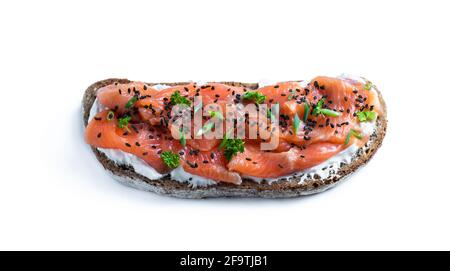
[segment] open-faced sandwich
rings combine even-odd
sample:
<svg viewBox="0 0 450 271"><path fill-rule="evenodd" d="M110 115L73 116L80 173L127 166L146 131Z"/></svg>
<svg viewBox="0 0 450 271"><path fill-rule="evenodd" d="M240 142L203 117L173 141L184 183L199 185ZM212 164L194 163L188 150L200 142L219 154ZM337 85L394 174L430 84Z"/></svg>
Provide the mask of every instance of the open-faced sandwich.
<svg viewBox="0 0 450 271"><path fill-rule="evenodd" d="M232 82L220 82L153 83L135 82L124 79L107 79L93 84L86 90L83 101L83 115L85 128L85 139L106 171L120 182L140 189L183 198L230 197L253 197L280 198L311 194L323 191L342 181L370 159L381 145L387 126L386 107L379 91L370 81L359 77L343 76L335 78L319 76L309 81L293 81L268 84L255 84Z"/></svg>

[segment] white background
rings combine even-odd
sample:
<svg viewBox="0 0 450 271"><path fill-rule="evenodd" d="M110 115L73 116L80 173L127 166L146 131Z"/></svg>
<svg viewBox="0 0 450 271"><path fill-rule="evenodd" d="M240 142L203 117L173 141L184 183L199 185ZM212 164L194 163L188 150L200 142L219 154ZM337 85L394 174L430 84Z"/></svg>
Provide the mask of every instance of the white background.
<svg viewBox="0 0 450 271"><path fill-rule="evenodd" d="M449 121L450 6L447 1L313 1L306 3L295 1L108 1L44 1L1 1L0 6L1 147L0 152L0 249L58 249L241 250L307 250L450 249L450 232ZM371 162L346 183L320 195L288 200L180 200L139 191L120 185L107 176L83 140L80 106L84 90L93 82L110 77L122 77L153 82L195 80L256 82L262 79L280 80L309 79L317 75L338 75L344 72L368 77L381 89L388 105L389 128L384 144Z"/></svg>

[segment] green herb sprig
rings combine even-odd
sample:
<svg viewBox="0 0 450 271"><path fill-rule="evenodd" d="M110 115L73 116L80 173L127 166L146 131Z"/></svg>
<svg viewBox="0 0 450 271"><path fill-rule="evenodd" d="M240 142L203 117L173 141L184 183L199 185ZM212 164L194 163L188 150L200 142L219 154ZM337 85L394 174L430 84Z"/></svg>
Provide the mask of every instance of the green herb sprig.
<svg viewBox="0 0 450 271"><path fill-rule="evenodd" d="M262 104L265 101L266 97L266 96L256 91L254 92L245 92L245 93L242 97L243 100L250 100L258 104Z"/></svg>
<svg viewBox="0 0 450 271"><path fill-rule="evenodd" d="M349 142L351 137L353 136L359 139L362 139L363 137L363 135L355 130L354 129L350 129L350 130L346 137L345 144L346 145L348 145Z"/></svg>
<svg viewBox="0 0 450 271"><path fill-rule="evenodd" d="M323 108L323 105L325 101L325 99L321 98L314 108L312 114L315 116L317 116L321 114L325 116L336 117L340 116L341 114L341 113L336 111L325 108Z"/></svg>
<svg viewBox="0 0 450 271"><path fill-rule="evenodd" d="M173 169L174 168L178 167L180 164L180 158L178 154L174 153L171 151L163 151L160 156L163 161L168 167Z"/></svg>
<svg viewBox="0 0 450 271"><path fill-rule="evenodd" d="M122 128L128 127L129 123L130 120L132 119L131 116L125 116L121 118L119 118L118 123L119 128L124 129Z"/></svg>
<svg viewBox="0 0 450 271"><path fill-rule="evenodd" d="M239 152L241 153L244 152L244 146L245 142L241 139L230 139L226 134L220 145L219 146L220 149L224 149L224 153L227 160L229 161L235 155Z"/></svg>
<svg viewBox="0 0 450 271"><path fill-rule="evenodd" d="M172 105L183 104L190 106L191 105L191 101L187 98L183 96L181 96L180 91L176 91L171 95L170 100L170 101Z"/></svg>
<svg viewBox="0 0 450 271"><path fill-rule="evenodd" d="M301 122L300 117L299 119L298 114L295 114L293 124L294 132L296 135L299 130L299 127Z"/></svg>
<svg viewBox="0 0 450 271"><path fill-rule="evenodd" d="M310 106L308 102L305 102L304 113L303 119L305 123L306 122L309 116L310 110Z"/></svg>
<svg viewBox="0 0 450 271"><path fill-rule="evenodd" d="M360 122L372 121L376 119L377 115L376 112L372 111L362 111L357 113L356 113L358 118Z"/></svg>
<svg viewBox="0 0 450 271"><path fill-rule="evenodd" d="M132 108L134 105L138 100L138 96L134 96L126 103L125 108L128 109Z"/></svg>

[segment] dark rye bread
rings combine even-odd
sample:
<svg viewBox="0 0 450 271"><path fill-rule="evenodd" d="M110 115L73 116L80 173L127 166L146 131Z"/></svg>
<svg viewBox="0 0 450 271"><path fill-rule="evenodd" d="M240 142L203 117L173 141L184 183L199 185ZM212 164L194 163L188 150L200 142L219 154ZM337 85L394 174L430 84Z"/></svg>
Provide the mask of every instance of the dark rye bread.
<svg viewBox="0 0 450 271"><path fill-rule="evenodd" d="M202 198L225 197L250 197L273 198L286 198L312 194L321 192L333 187L337 184L343 182L349 175L368 162L381 145L386 132L387 124L386 114L379 117L376 124L377 128L366 145L358 150L349 164L341 163L336 172L325 179L321 179L318 175L313 176L309 176L300 183L300 175L297 177L293 177L288 180L280 180L271 184L266 182L258 183L251 180L244 179L241 185L236 185L221 183L212 186L192 188L186 183L181 183L177 181L171 180L170 176L166 176L158 180L151 180L135 172L132 167L118 165L109 159L95 148L91 148L99 161L110 175L118 181L129 186L143 190L180 198ZM88 87L84 95L82 103L82 110L84 125L87 126L90 110L96 98L96 91L102 87L116 82L121 83L127 83L131 81L125 79L107 79L95 83ZM257 89L259 84L232 82L220 82L235 86L243 86L252 89ZM379 91L378 91L382 107L383 107L386 113L386 105ZM162 83L160 84L175 85L186 84L183 82L178 83ZM148 83L148 85L153 85L157 83Z"/></svg>

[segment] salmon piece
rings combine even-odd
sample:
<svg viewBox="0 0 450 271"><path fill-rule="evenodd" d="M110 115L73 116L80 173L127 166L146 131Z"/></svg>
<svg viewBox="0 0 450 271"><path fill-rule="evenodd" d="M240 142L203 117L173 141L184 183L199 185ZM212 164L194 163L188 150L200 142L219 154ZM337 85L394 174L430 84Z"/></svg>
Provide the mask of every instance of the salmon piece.
<svg viewBox="0 0 450 271"><path fill-rule="evenodd" d="M212 150L218 146L220 145L221 139L188 139L187 141L187 145L188 145L194 149L197 149L201 151L208 151Z"/></svg>
<svg viewBox="0 0 450 271"><path fill-rule="evenodd" d="M223 152L217 148L212 151L204 152L190 148L188 145L185 149L185 153L182 157L182 165L184 170L189 173L211 179L226 183L241 184L242 180L238 173L229 171L226 167L227 161Z"/></svg>
<svg viewBox="0 0 450 271"><path fill-rule="evenodd" d="M364 90L363 84L357 81L328 77L316 77L310 82L306 88L308 91L300 94L304 101L298 99L284 102L281 107L281 112L288 118L280 120L281 131L280 136L280 142L294 143L298 146L313 144L319 142L328 142L338 144L344 143L350 130L358 121L354 114L359 111L364 110L370 110L371 106L376 111L379 106L379 102L377 97L372 91ZM337 117L326 116L322 115L314 116L311 113L314 107L322 98L326 101L323 107L337 112L341 115ZM301 120L300 129L295 133L293 126L293 119L296 113ZM305 106L305 100L310 106L310 111L307 122L304 122ZM282 85L280 85L277 92L285 92Z"/></svg>
<svg viewBox="0 0 450 271"><path fill-rule="evenodd" d="M285 152L261 152L258 145L246 145L244 153L240 153L233 157L227 166L230 171L238 172L242 175L263 178L274 178L291 174L314 166L319 164L346 148L342 144L322 143L315 143L303 149L295 147Z"/></svg>
<svg viewBox="0 0 450 271"><path fill-rule="evenodd" d="M149 87L145 84L141 82L130 82L132 83L120 84L113 84L100 88L97 92L97 98L100 103L104 106L110 109L115 109L119 113L123 114L126 110L125 105L136 95L147 95L151 96L158 92L158 91Z"/></svg>
<svg viewBox="0 0 450 271"><path fill-rule="evenodd" d="M140 114L144 120L150 120L152 125L158 125L161 121L161 117L168 117L168 114L171 108L170 97L177 91L179 91L181 96L183 96L189 99L192 106L194 98L193 97L198 96L202 98L202 106L204 107L208 105L213 104L221 106L223 112L225 112L227 102L228 103L232 103L236 96L236 95L240 95L244 92L244 88L240 87L235 87L217 83L211 83L200 86L195 83L190 83L192 84L181 85L168 88L160 91L154 96L139 100L136 105L139 109Z"/></svg>
<svg viewBox="0 0 450 271"><path fill-rule="evenodd" d="M302 93L304 93L304 89L301 84L302 83L296 82L281 82L283 83L278 83L274 85L262 87L257 90L260 93L266 96L265 103L270 104L274 104L279 103L281 104L290 100L294 99Z"/></svg>
<svg viewBox="0 0 450 271"><path fill-rule="evenodd" d="M118 127L117 119L107 120L108 111L104 111L97 114L94 118L88 125L85 132L85 139L87 143L98 148L115 149L130 153L135 155L146 162L157 171L160 173L166 173L170 170L164 163L160 157L161 151L169 151L178 152L182 147L179 141L173 140L170 134L144 124L137 124L127 130Z"/></svg>

